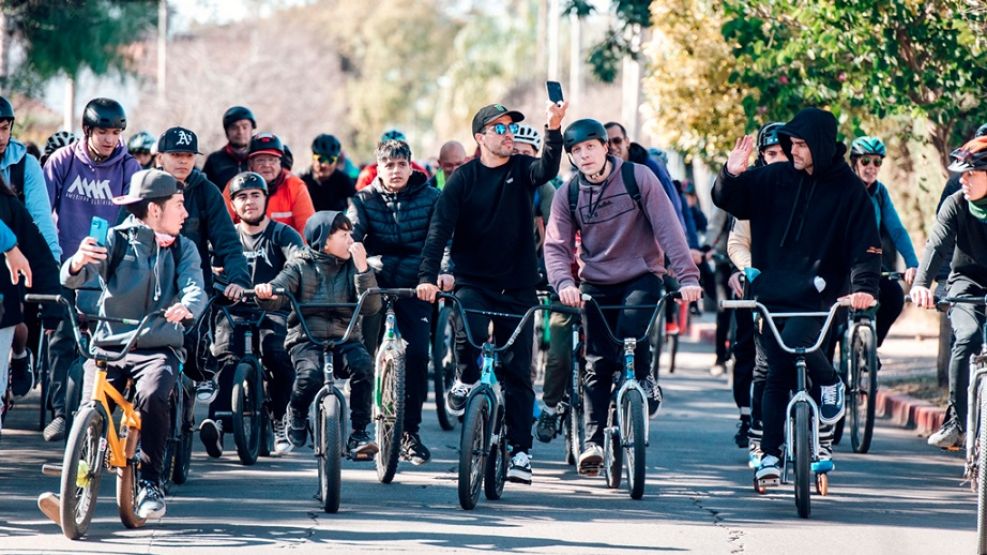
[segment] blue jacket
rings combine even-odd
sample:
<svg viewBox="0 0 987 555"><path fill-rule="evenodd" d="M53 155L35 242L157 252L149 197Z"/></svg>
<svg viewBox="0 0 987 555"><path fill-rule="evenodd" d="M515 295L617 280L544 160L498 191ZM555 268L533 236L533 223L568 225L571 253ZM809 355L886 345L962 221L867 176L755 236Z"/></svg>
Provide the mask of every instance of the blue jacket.
<svg viewBox="0 0 987 555"><path fill-rule="evenodd" d="M42 169L37 159L27 154L26 147L12 137L0 161L0 173L6 183L10 185L11 167L26 157L23 188L25 206L56 259L60 261L62 252L58 240L57 232L52 217L48 192Z"/></svg>
<svg viewBox="0 0 987 555"><path fill-rule="evenodd" d="M691 249L699 249L699 242L695 222L690 210L683 210L683 203L681 195L667 171L664 167L648 156L642 162L648 166L657 177L669 198L685 234L688 244Z"/></svg>
<svg viewBox="0 0 987 555"><path fill-rule="evenodd" d="M908 268L916 268L919 264L916 254L907 231L901 221L886 187L879 181L872 187L868 188L869 197L874 207L878 228L886 230L896 248L902 255Z"/></svg>

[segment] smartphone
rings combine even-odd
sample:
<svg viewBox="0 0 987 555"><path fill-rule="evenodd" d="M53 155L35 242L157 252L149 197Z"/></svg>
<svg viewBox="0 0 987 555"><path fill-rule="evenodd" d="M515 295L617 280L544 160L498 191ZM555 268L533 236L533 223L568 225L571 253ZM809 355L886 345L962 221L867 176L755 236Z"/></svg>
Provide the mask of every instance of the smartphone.
<svg viewBox="0 0 987 555"><path fill-rule="evenodd" d="M550 101L557 104L563 102L564 99L561 84L555 81L546 81L546 87L548 95Z"/></svg>
<svg viewBox="0 0 987 555"><path fill-rule="evenodd" d="M108 230L109 226L107 220L104 219L97 216L94 216L91 221L89 236L94 238L99 246L106 247Z"/></svg>

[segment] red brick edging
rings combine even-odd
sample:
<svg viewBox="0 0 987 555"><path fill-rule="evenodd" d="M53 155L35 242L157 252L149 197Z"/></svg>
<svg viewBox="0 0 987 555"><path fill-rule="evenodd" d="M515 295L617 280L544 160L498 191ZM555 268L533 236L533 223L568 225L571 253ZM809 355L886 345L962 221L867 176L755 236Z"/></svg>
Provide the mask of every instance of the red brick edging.
<svg viewBox="0 0 987 555"><path fill-rule="evenodd" d="M913 428L923 435L930 435L942 426L945 416L945 409L940 408L926 401L920 400L904 394L882 389L878 389L875 411L877 416L888 418L896 425L908 428Z"/></svg>

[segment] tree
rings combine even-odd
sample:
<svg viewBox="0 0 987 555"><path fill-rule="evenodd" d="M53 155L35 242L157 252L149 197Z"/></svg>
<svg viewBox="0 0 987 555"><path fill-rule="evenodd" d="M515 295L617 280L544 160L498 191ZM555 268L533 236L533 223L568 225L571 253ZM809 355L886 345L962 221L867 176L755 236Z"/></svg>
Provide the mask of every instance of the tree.
<svg viewBox="0 0 987 555"><path fill-rule="evenodd" d="M615 80L624 57L640 58L640 53L637 40L644 29L651 27L651 0L613 0L611 3L614 17L614 21L603 39L591 48L586 61L591 66L594 76L605 83L611 83ZM588 15L595 10L590 0L570 0L563 13L576 13L580 18Z"/></svg>

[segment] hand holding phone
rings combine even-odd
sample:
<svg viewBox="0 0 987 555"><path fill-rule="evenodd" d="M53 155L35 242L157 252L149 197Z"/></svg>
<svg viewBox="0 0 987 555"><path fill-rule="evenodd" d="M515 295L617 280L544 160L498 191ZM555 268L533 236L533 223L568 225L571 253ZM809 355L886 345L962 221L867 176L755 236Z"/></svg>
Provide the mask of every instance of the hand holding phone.
<svg viewBox="0 0 987 555"><path fill-rule="evenodd" d="M89 233L89 236L93 238L99 246L106 247L108 231L109 226L107 220L97 216L94 216L91 221L91 225Z"/></svg>

